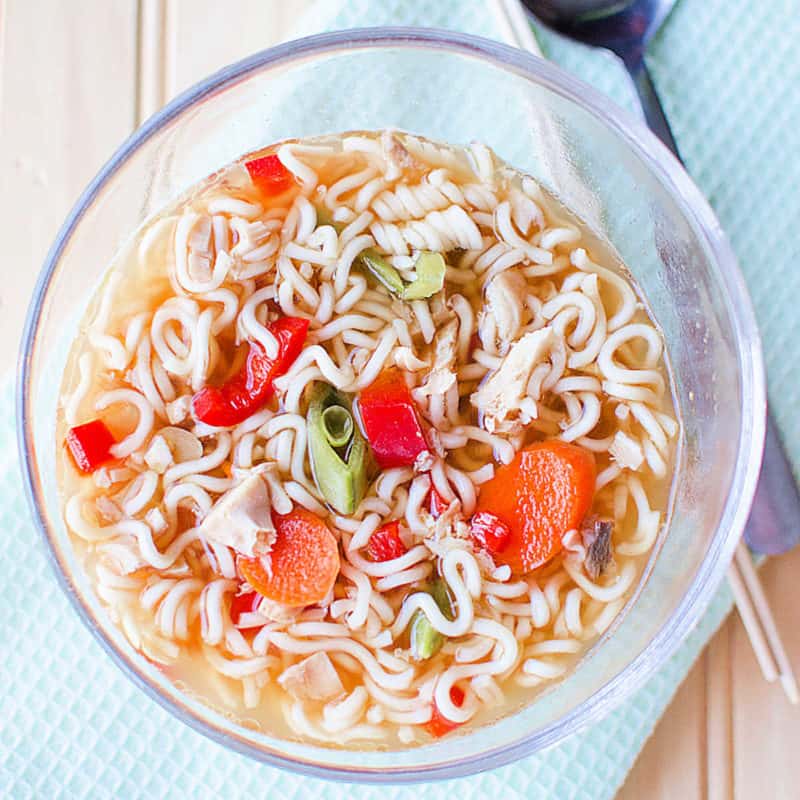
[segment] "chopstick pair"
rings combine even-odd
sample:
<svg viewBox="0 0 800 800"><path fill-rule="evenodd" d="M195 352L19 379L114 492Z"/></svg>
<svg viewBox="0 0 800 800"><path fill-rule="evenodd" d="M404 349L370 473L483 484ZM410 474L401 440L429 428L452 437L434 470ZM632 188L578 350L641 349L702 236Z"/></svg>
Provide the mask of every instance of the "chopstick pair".
<svg viewBox="0 0 800 800"><path fill-rule="evenodd" d="M800 699L797 682L759 578L748 550L743 541L738 544L729 572L728 578L739 614L750 641L765 680L771 682L779 679L787 697L792 704L797 704Z"/></svg>
<svg viewBox="0 0 800 800"><path fill-rule="evenodd" d="M744 543L740 542L729 571L729 580L740 616L765 679L769 682L779 679L790 702L797 705L799 698L797 683L758 576L749 553ZM541 56L540 49L519 0L493 0L491 7L505 39L520 48Z"/></svg>

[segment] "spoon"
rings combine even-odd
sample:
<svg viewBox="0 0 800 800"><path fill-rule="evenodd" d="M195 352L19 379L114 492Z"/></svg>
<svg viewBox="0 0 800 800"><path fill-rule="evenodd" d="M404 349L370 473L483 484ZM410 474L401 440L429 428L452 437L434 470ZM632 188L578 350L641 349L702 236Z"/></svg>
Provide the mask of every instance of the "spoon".
<svg viewBox="0 0 800 800"><path fill-rule="evenodd" d="M647 124L676 157L682 161L675 141L644 60L644 50L674 6L675 0L521 0L527 9L546 26L567 37L588 45L605 48L619 57L627 70L637 91ZM750 549L758 553L778 554L788 551L800 542L800 493L794 480L790 464L779 437L772 415L768 413L763 459L757 487L744 535Z"/></svg>

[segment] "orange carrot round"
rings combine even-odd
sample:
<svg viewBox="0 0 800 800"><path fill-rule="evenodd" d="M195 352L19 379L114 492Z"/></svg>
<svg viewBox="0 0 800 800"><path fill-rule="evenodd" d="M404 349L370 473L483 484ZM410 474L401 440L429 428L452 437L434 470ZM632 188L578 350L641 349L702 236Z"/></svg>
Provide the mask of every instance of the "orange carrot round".
<svg viewBox="0 0 800 800"><path fill-rule="evenodd" d="M476 510L492 512L510 527L511 535L507 546L494 556L496 562L509 565L515 573L522 574L541 566L561 551L563 534L578 527L590 508L594 493L596 472L593 454L585 448L555 440L535 444L519 452L509 464L498 468L493 478L481 486Z"/></svg>
<svg viewBox="0 0 800 800"><path fill-rule="evenodd" d="M270 600L287 606L296 607L310 605L322 601L333 586L340 568L340 563L337 542L327 525L314 514L297 506L293 511L286 515L272 515L278 535L270 555L271 565L269 573L264 567L260 558L240 557L237 562L241 575L255 591Z"/></svg>

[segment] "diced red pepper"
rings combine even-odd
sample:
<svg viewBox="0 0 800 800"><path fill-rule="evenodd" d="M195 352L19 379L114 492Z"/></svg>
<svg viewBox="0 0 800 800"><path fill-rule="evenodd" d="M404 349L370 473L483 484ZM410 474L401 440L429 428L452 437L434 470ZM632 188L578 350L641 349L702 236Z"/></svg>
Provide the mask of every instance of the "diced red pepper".
<svg viewBox="0 0 800 800"><path fill-rule="evenodd" d="M291 317L282 317L267 326L278 341L278 356L274 359L267 356L260 344L249 342L250 349L245 363L239 373L219 387L206 386L192 397L192 407L195 418L210 425L221 427L228 427L240 423L261 407L273 395L273 380L286 373L301 352L309 326L309 320Z"/></svg>
<svg viewBox="0 0 800 800"><path fill-rule="evenodd" d="M367 553L371 560L381 562L398 558L406 553L407 549L399 535L399 520L394 520L381 527L372 534L367 544Z"/></svg>
<svg viewBox="0 0 800 800"><path fill-rule="evenodd" d="M486 511L477 511L471 519L471 535L476 542L491 555L495 555L503 551L509 544L511 537L511 530L509 526L493 513Z"/></svg>
<svg viewBox="0 0 800 800"><path fill-rule="evenodd" d="M397 369L389 369L380 374L372 384L359 394L358 407L365 434L371 446L377 462L382 469L402 466L413 465L418 455L429 449L410 392L402 374Z"/></svg>
<svg viewBox="0 0 800 800"><path fill-rule="evenodd" d="M253 183L263 195L270 197L281 194L287 190L292 184L292 175L281 162L277 154L271 154L246 162L245 166Z"/></svg>
<svg viewBox="0 0 800 800"><path fill-rule="evenodd" d="M434 703L433 713L431 719L423 725L430 735L438 738L453 730L458 727L462 723L457 723L443 717ZM461 707L464 701L465 697L463 690L454 685L450 691L450 698L456 707Z"/></svg>
<svg viewBox="0 0 800 800"><path fill-rule="evenodd" d="M90 473L113 458L109 449L117 442L113 435L104 423L98 418L87 423L71 428L67 433L66 442L77 466L83 473Z"/></svg>
<svg viewBox="0 0 800 800"><path fill-rule="evenodd" d="M434 519L438 518L448 509L449 505L436 489L436 488L432 486L429 495L429 502L430 512Z"/></svg>
<svg viewBox="0 0 800 800"><path fill-rule="evenodd" d="M242 614L257 612L262 597L255 591L251 591L246 593L235 595L231 602L230 611L231 622L236 626L240 625L239 624ZM250 630L250 628L243 628L239 630Z"/></svg>

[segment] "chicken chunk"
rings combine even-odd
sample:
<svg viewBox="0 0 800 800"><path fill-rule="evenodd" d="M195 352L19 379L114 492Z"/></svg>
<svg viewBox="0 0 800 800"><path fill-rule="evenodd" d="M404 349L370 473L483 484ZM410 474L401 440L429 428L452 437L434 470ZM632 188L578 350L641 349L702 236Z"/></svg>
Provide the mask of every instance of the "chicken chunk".
<svg viewBox="0 0 800 800"><path fill-rule="evenodd" d="M344 687L328 655L324 652L317 652L300 662L289 667L278 677L277 681L282 688L299 699L326 701L334 698L344 693Z"/></svg>
<svg viewBox="0 0 800 800"><path fill-rule="evenodd" d="M294 622L303 610L303 607L290 607L263 597L260 601L257 608L257 612L271 621L286 624Z"/></svg>
<svg viewBox="0 0 800 800"><path fill-rule="evenodd" d="M96 507L99 514L104 520L113 523L119 522L124 516L121 508L114 500L104 495L100 495L95 502Z"/></svg>
<svg viewBox="0 0 800 800"><path fill-rule="evenodd" d="M471 535L469 523L463 517L461 502L455 498L444 511L436 518L426 512L421 512L420 517L426 527L422 543L438 558L444 558L447 553L455 549L466 550L472 553L478 562L481 572L485 575L491 575L495 569L495 565L490 555L483 549L475 546L475 541Z"/></svg>
<svg viewBox="0 0 800 800"><path fill-rule="evenodd" d="M248 557L263 556L270 552L275 541L276 531L272 521L270 498L267 486L260 474L255 474L247 478L225 494L216 502L200 526L200 532L208 539L233 548L236 552Z"/></svg>
<svg viewBox="0 0 800 800"><path fill-rule="evenodd" d="M644 455L640 444L632 437L622 431L617 431L609 448L609 452L613 459L621 468L625 469L638 470L642 465L644 461Z"/></svg>
<svg viewBox="0 0 800 800"><path fill-rule="evenodd" d="M156 434L153 438L144 455L144 461L150 468L159 474L163 474L174 462L173 456L167 442L164 437Z"/></svg>
<svg viewBox="0 0 800 800"><path fill-rule="evenodd" d="M411 347L398 346L394 348L393 355L394 363L402 370L413 372L424 369L430 366L428 362L418 358Z"/></svg>
<svg viewBox="0 0 800 800"><path fill-rule="evenodd" d="M458 334L458 318L453 318L448 322L437 332L434 342L434 361L430 372L425 381L414 393L421 396L444 395L457 381L455 372L457 356Z"/></svg>
<svg viewBox="0 0 800 800"><path fill-rule="evenodd" d="M428 546L449 539L459 540L461 546L471 543L470 528L464 518L461 501L455 496L447 506L434 515L424 508L420 510L419 518L424 527L416 533L423 535L424 543Z"/></svg>
<svg viewBox="0 0 800 800"><path fill-rule="evenodd" d="M514 270L509 270L499 274L489 281L485 291L485 301L486 309L483 313L480 326L481 340L485 346L494 345L501 354L507 352L512 343L518 336L523 324L524 306L527 284L522 274ZM484 341L485 336L489 336L489 329L495 341L490 343Z"/></svg>
<svg viewBox="0 0 800 800"><path fill-rule="evenodd" d="M526 421L522 413L524 400L528 399L527 386L534 369L545 360L555 341L555 334L551 328L547 327L526 334L514 343L498 368L471 397L471 402L481 412L483 426L488 432L515 435L521 431Z"/></svg>
<svg viewBox="0 0 800 800"><path fill-rule="evenodd" d="M409 152L396 135L386 129L381 136L381 144L384 156L387 163L385 175L386 180L395 180L401 176L405 171L413 169L419 169L420 165Z"/></svg>
<svg viewBox="0 0 800 800"><path fill-rule="evenodd" d="M171 402L166 404L166 411L167 417L171 425L176 425L182 422L189 416L191 408L191 395L182 395Z"/></svg>

